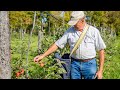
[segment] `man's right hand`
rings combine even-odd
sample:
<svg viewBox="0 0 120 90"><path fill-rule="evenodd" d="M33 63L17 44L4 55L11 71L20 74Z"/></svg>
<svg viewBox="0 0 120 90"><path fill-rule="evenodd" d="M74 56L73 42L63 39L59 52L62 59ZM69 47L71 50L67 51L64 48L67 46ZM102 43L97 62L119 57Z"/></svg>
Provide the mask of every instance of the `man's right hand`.
<svg viewBox="0 0 120 90"><path fill-rule="evenodd" d="M37 63L44 58L43 54L42 54L40 55L39 55L34 58L34 62Z"/></svg>
<svg viewBox="0 0 120 90"><path fill-rule="evenodd" d="M43 54L39 55L34 58L34 62L37 63L45 57L47 56L58 49L58 47L55 43Z"/></svg>

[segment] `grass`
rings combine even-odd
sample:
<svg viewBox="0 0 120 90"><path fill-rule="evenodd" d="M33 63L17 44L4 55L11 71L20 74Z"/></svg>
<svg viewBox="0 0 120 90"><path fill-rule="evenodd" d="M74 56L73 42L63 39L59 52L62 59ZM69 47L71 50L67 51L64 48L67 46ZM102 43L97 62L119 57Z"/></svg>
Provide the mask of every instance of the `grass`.
<svg viewBox="0 0 120 90"><path fill-rule="evenodd" d="M105 61L104 68L103 78L106 79L120 79L120 67L119 69L120 65L120 38L115 38L117 39L113 42L109 42L112 44L110 44L110 48L108 47L107 46L108 49L106 51L106 57Z"/></svg>

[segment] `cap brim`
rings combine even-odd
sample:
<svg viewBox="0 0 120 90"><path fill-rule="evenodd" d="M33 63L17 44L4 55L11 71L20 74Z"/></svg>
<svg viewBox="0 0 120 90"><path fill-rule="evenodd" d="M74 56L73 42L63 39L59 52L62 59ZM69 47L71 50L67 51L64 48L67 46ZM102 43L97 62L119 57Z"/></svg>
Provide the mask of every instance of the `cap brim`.
<svg viewBox="0 0 120 90"><path fill-rule="evenodd" d="M74 25L80 20L70 20L68 23L68 25Z"/></svg>

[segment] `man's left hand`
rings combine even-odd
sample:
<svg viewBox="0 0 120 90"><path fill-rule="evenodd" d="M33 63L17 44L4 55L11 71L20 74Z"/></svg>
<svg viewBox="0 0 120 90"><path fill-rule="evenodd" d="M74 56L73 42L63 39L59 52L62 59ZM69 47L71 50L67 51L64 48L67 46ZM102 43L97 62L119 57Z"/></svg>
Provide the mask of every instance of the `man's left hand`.
<svg viewBox="0 0 120 90"><path fill-rule="evenodd" d="M97 76L97 79L102 79L102 71L97 71L96 76L95 74L95 79Z"/></svg>

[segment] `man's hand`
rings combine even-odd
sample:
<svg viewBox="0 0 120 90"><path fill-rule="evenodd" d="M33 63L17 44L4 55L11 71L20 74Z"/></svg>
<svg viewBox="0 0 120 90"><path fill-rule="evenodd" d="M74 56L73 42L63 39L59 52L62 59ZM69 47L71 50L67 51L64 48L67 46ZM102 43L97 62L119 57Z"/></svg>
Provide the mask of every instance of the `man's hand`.
<svg viewBox="0 0 120 90"><path fill-rule="evenodd" d="M102 79L102 71L97 71L96 76L95 74L95 79L97 76L97 79Z"/></svg>
<svg viewBox="0 0 120 90"><path fill-rule="evenodd" d="M40 55L39 55L34 58L34 62L37 63L44 58L43 54L42 54Z"/></svg>
<svg viewBox="0 0 120 90"><path fill-rule="evenodd" d="M58 47L55 43L43 54L39 55L34 58L34 62L37 63L45 57L47 56L58 49Z"/></svg>

